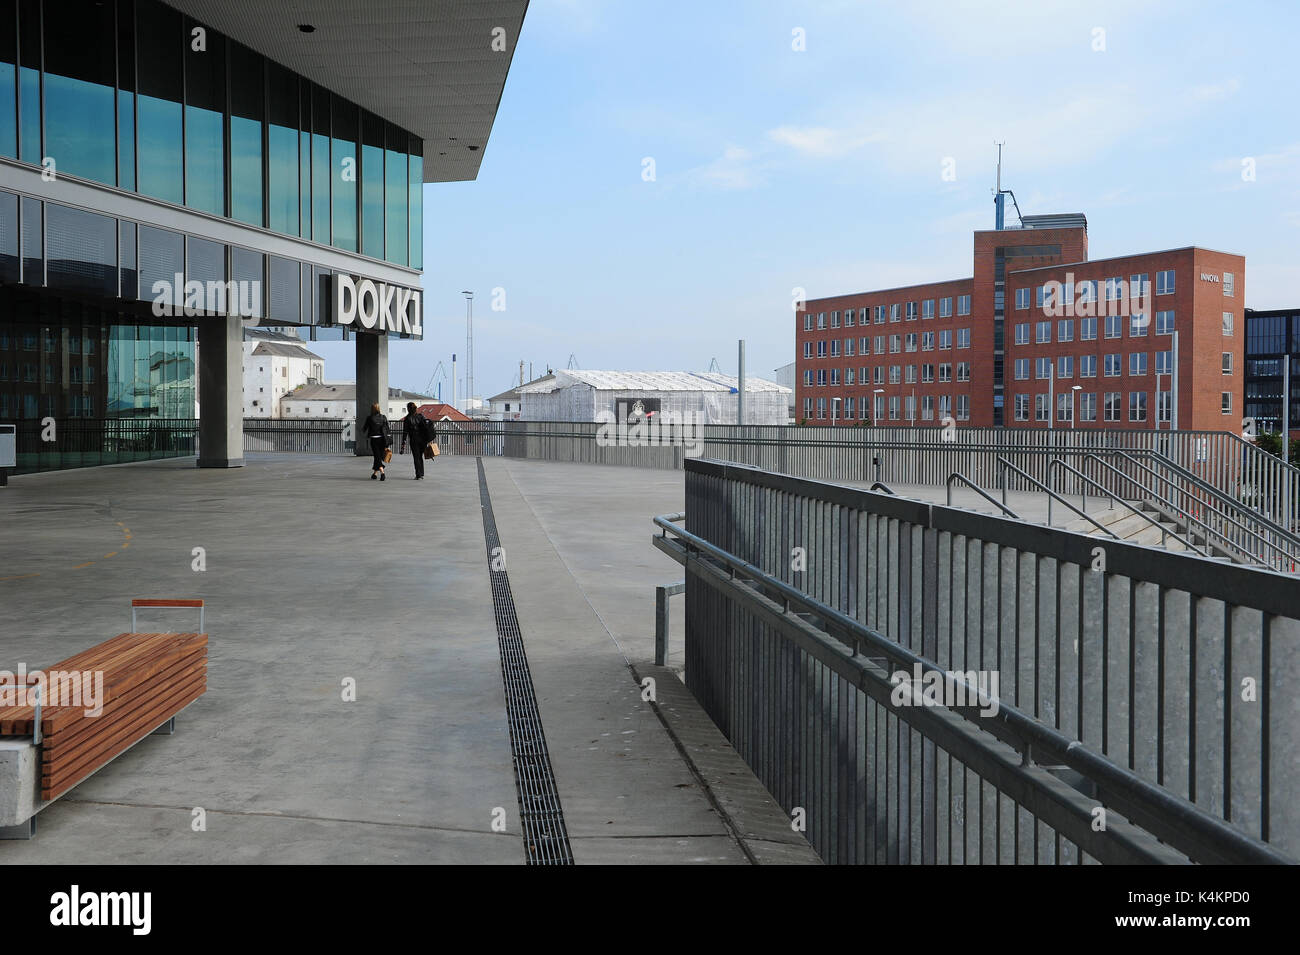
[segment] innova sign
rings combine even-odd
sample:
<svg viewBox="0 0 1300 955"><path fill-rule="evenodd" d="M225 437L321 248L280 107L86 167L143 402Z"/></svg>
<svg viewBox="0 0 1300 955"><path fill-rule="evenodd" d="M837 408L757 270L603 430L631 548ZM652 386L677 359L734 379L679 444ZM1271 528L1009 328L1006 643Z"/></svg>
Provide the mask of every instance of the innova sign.
<svg viewBox="0 0 1300 955"><path fill-rule="evenodd" d="M382 333L392 331L422 338L421 307L421 292L375 280L337 273L334 276L334 293L335 323L345 326L360 326L360 330Z"/></svg>

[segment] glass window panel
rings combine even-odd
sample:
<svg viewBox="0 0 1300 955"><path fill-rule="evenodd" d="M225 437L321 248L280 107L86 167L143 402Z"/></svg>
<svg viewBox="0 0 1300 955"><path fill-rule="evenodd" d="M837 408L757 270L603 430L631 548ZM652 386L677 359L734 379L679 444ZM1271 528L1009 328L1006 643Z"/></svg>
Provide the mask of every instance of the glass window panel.
<svg viewBox="0 0 1300 955"><path fill-rule="evenodd" d="M239 247L232 247L232 279L236 284L238 300L238 315L263 318L264 254ZM234 315L236 302L229 302L229 313Z"/></svg>
<svg viewBox="0 0 1300 955"><path fill-rule="evenodd" d="M280 320L291 323L298 323L300 314L299 303L300 286L299 263L293 260L276 256L269 256L269 271L270 289L268 307L269 319Z"/></svg>
<svg viewBox="0 0 1300 955"><path fill-rule="evenodd" d="M263 181L264 57L232 42L230 50L231 117L230 121L231 159L231 216L242 221L263 226Z"/></svg>
<svg viewBox="0 0 1300 955"><path fill-rule="evenodd" d="M225 314L227 298L226 279L226 245L190 236L187 240L187 260L186 283L197 282L202 286L201 290L190 287L185 296L186 308L199 308L212 314Z"/></svg>
<svg viewBox="0 0 1300 955"><path fill-rule="evenodd" d="M18 283L20 277L19 254L19 230L18 197L12 193L0 192L0 282Z"/></svg>
<svg viewBox="0 0 1300 955"><path fill-rule="evenodd" d="M39 166L42 156L40 104L41 36L41 0L21 0L19 7L18 81L19 109L19 140L20 160Z"/></svg>
<svg viewBox="0 0 1300 955"><path fill-rule="evenodd" d="M215 215L225 215L224 119L226 94L225 42L222 37L209 31L204 50L195 50L192 42L185 45L185 205ZM187 19L185 34L188 38L197 24Z"/></svg>
<svg viewBox="0 0 1300 955"><path fill-rule="evenodd" d="M135 95L127 91L118 91L118 104L117 140L118 148L118 185L124 189L134 191L136 186L135 165Z"/></svg>
<svg viewBox="0 0 1300 955"><path fill-rule="evenodd" d="M423 169L422 142L412 137L410 146L409 167L409 188L408 192L409 204L409 240L408 263L412 268L423 269L422 251L423 247Z"/></svg>
<svg viewBox="0 0 1300 955"><path fill-rule="evenodd" d="M317 242L328 245L330 241L330 136L329 92L314 85L312 91L311 159L312 167L312 223L311 238Z"/></svg>
<svg viewBox="0 0 1300 955"><path fill-rule="evenodd" d="M44 253L42 211L42 202L25 196L21 203L21 232L23 268L22 280L26 285L44 286Z"/></svg>
<svg viewBox="0 0 1300 955"><path fill-rule="evenodd" d="M50 203L46 205L47 279L49 287L90 291L109 297L117 297L118 289L117 260L117 224L114 218Z"/></svg>
<svg viewBox="0 0 1300 955"><path fill-rule="evenodd" d="M17 158L17 33L13 28L16 24L17 13L15 0L0 0L0 20L5 25L0 30L0 156Z"/></svg>
<svg viewBox="0 0 1300 955"><path fill-rule="evenodd" d="M111 184L116 184L114 88L116 79L116 48L102 38L115 35L115 6L88 0L64 0L57 15L44 17L44 58L45 156L53 160L57 172Z"/></svg>
<svg viewBox="0 0 1300 955"><path fill-rule="evenodd" d="M363 115L362 140L362 253L377 258L383 258L385 241L384 204L385 181L384 174L384 136L385 124L377 116L367 113Z"/></svg>
<svg viewBox="0 0 1300 955"><path fill-rule="evenodd" d="M407 226L408 200L407 194L408 182L408 168L406 150L410 138L395 126L389 126L389 147L386 153L386 161L387 259L405 265L407 261L408 230Z"/></svg>
<svg viewBox="0 0 1300 955"><path fill-rule="evenodd" d="M183 304L183 286L177 286L176 275L184 275L184 242L181 234L140 224L138 228L138 253L141 299L154 302L156 306L169 304L178 306Z"/></svg>
<svg viewBox="0 0 1300 955"><path fill-rule="evenodd" d="M189 46L185 43L180 14L155 0L141 0L137 9L137 41L140 48L149 51L149 55L138 58L137 73L139 92L137 100L137 191L178 205L184 202L182 148L182 52Z"/></svg>
<svg viewBox="0 0 1300 955"><path fill-rule="evenodd" d="M298 79L296 75L274 63L267 62L269 95L268 114L268 224L273 231L298 236L300 227L299 212L299 108Z"/></svg>
<svg viewBox="0 0 1300 955"><path fill-rule="evenodd" d="M352 104L338 96L333 98L332 160L331 179L332 205L332 245L351 251L357 251L357 159L358 109Z"/></svg>
<svg viewBox="0 0 1300 955"><path fill-rule="evenodd" d="M122 220L119 227L119 263L121 271L120 282L120 297L130 300L139 298L136 246L136 224Z"/></svg>

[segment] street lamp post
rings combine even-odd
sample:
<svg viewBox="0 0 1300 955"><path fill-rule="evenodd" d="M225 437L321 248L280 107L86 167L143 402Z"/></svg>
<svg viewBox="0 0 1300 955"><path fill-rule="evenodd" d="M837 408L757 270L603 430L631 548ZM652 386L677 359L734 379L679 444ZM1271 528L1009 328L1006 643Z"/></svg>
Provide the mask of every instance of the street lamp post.
<svg viewBox="0 0 1300 955"><path fill-rule="evenodd" d="M832 397L831 401L832 403L831 427L835 427L837 418L838 405L842 399L838 397Z"/></svg>
<svg viewBox="0 0 1300 955"><path fill-rule="evenodd" d="M466 404L465 411L469 411L473 400L474 380L474 364L472 318L472 311L473 291L463 290L462 295L466 296L467 308L467 319L466 330L467 340L466 359L467 363L466 378L466 394L465 398Z"/></svg>
<svg viewBox="0 0 1300 955"><path fill-rule="evenodd" d="M1082 386L1077 384L1072 386L1071 405L1071 430L1075 430L1077 418L1077 400L1078 392L1082 391Z"/></svg>
<svg viewBox="0 0 1300 955"><path fill-rule="evenodd" d="M879 403L881 399L877 397L874 402L873 413L873 424L878 426L880 420L883 416L880 412L883 410ZM872 390L875 397L884 394L884 388L876 388Z"/></svg>

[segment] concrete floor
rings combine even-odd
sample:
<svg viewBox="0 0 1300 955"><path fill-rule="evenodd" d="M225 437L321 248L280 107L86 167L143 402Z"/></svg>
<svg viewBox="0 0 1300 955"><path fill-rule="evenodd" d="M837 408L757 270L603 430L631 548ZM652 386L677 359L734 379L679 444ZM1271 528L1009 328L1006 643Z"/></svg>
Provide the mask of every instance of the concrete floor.
<svg viewBox="0 0 1300 955"><path fill-rule="evenodd" d="M422 483L411 481L409 458L398 457L385 483L370 482L364 459L305 455L252 455L242 470L197 470L189 459L20 476L0 491L0 668L44 666L129 628L131 597L203 597L210 642L208 693L178 718L176 736L148 738L45 810L35 841L0 843L0 863L520 863L524 862L474 458L442 457ZM750 808L744 829L782 861L815 861L800 838L785 836L789 821L750 775L738 800L705 790L653 707L643 701L632 669L653 657L653 585L681 578L681 569L650 546L650 516L682 508L682 473L494 459L485 461L493 504L575 858L579 862L741 863L765 854L715 808L737 800ZM196 628L191 611L141 616L139 630ZM681 700L671 708L692 736L717 730ZM356 679L357 701L343 702L342 682ZM206 831L192 831L195 808L206 811ZM505 809L506 833L491 829L497 808ZM206 570L195 570L195 548L203 548Z"/></svg>

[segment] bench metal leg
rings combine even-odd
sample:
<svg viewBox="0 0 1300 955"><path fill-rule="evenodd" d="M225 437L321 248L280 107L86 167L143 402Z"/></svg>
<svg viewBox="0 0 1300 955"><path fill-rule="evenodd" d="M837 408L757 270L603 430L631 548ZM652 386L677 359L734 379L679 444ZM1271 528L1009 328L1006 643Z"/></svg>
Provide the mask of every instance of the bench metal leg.
<svg viewBox="0 0 1300 955"><path fill-rule="evenodd" d="M175 731L175 717L172 717L155 729L150 735L174 735Z"/></svg>
<svg viewBox="0 0 1300 955"><path fill-rule="evenodd" d="M35 837L37 828L37 816L33 815L27 821L11 826L0 827L0 840L29 840Z"/></svg>

